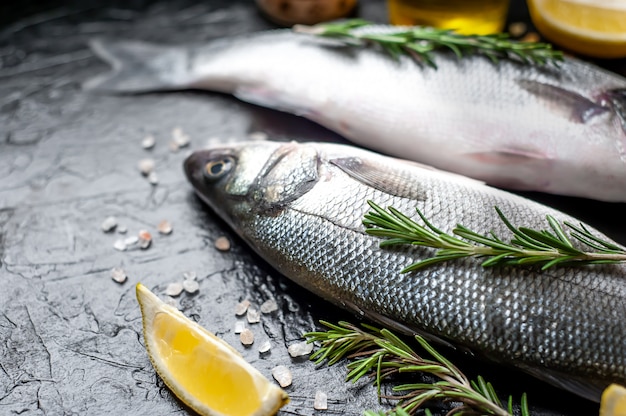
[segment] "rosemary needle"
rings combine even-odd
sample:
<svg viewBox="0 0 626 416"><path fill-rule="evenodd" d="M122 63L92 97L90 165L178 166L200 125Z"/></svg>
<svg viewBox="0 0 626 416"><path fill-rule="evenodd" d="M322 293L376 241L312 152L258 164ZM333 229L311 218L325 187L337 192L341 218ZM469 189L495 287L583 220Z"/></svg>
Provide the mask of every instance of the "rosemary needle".
<svg viewBox="0 0 626 416"><path fill-rule="evenodd" d="M383 27L362 19L351 19L337 22L320 24L315 26L306 26L296 25L293 30L321 36L335 38L350 44L356 44L377 45L396 59L401 55L407 55L436 69L432 52L437 49L449 49L459 58L469 55L476 54L485 56L495 63L502 59L513 59L528 64L542 65L549 63L557 64L563 60L563 53L552 49L551 44L541 43L534 43L511 40L507 34L479 35L462 35L450 30L419 26L409 27Z"/></svg>
<svg viewBox="0 0 626 416"><path fill-rule="evenodd" d="M500 219L512 233L512 237L508 243L492 233L484 236L460 224L453 229L451 235L440 230L430 223L421 211L416 208L417 213L424 225L418 223L391 206L386 210L371 201L367 202L373 210L365 215L363 222L368 234L387 239L380 243L381 247L399 244L419 245L438 249L434 256L414 263L405 268L403 272L413 271L438 263L466 257L478 257L487 258L482 263L483 267L532 265L541 266L542 270L561 265L612 264L626 262L626 249L596 236L581 223L577 226L567 222L561 224L549 214L546 218L550 230L537 230L525 227L514 227L498 207L494 207ZM574 239L590 249L586 251L576 248L573 243Z"/></svg>
<svg viewBox="0 0 626 416"><path fill-rule="evenodd" d="M392 400L400 400L399 405L389 414L400 416L412 415L427 403L433 400L452 400L456 405L447 415L486 415L509 416L513 414L513 401L510 396L505 405L498 397L492 385L479 376L476 381L471 381L452 363L444 357L422 337L415 335L415 339L423 350L432 358L424 358L406 343L390 331L363 324L361 328L347 322L340 322L336 324L320 321L329 330L304 334L308 342L319 342L322 346L311 355L311 359L319 363L326 361L328 365L333 365L343 358L349 358L347 380L355 382L367 375L374 377L379 396ZM400 373L414 373L416 372L429 373L440 380L433 383L409 383L396 385L392 390L396 395L382 396L380 387L383 380ZM525 393L520 404L522 416L529 416ZM366 416L378 416L384 414L368 411Z"/></svg>

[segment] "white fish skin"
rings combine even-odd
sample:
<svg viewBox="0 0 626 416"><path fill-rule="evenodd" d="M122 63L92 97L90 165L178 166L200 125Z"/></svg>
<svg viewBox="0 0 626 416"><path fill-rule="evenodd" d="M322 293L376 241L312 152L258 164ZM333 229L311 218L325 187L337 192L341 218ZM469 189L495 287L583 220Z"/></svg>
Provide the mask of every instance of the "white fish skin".
<svg viewBox="0 0 626 416"><path fill-rule="evenodd" d="M362 221L369 208L366 201L372 200L382 206L393 206L417 220L416 207L436 226L447 232L460 223L483 235L491 231L507 241L510 232L498 217L493 207L498 206L514 225L546 230L546 215L550 214L560 221L580 222L574 218L537 203L464 177L347 146L316 143L284 143L255 141L224 146L195 152L185 162L185 171L197 194L268 262L287 277L316 294L346 309L406 333L423 333L433 340L451 344L497 362L516 366L544 380L598 402L603 388L612 382L626 384L626 264L558 267L544 271L530 267L481 267L481 259L467 258L436 265L404 275L399 271L414 260L433 256L434 250L421 247L379 248L380 239L365 233Z"/></svg>
<svg viewBox="0 0 626 416"><path fill-rule="evenodd" d="M626 202L626 79L580 61L568 59L559 66L534 67L508 61L495 65L483 57L471 57L458 60L450 53L437 53L437 70L420 64L407 57L394 60L380 51L343 45L335 41L289 31L273 31L219 40L202 47L165 47L136 42L111 43L92 41L92 49L113 66L114 71L86 83L88 89L113 92L130 92L200 88L233 94L242 100L290 112L309 118L337 132L357 144L392 155L421 162L446 170L463 174L502 187L584 197L607 201Z"/></svg>

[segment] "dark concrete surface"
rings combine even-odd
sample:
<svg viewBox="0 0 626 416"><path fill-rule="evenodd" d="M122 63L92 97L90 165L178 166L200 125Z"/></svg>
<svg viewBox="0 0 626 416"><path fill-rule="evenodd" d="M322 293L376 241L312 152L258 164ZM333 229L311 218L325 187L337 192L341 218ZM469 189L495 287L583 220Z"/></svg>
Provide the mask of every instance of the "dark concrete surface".
<svg viewBox="0 0 626 416"><path fill-rule="evenodd" d="M140 313L134 294L134 285L140 281L161 295L169 283L182 280L183 272L196 271L200 285L200 293L178 297L180 310L239 349L249 361L269 378L271 367L286 363L294 374L294 384L287 389L292 400L281 414L361 414L365 408L379 408L374 389L367 383L345 384L344 365L317 368L305 359L291 360L285 347L299 340L302 332L316 328L318 319L355 319L302 290L270 269L194 196L182 173L182 162L189 149L173 153L167 148L174 128L181 127L191 138L191 148L200 148L210 140L245 139L250 132L263 131L278 139L342 140L338 136L302 119L242 103L231 97L211 93L187 92L116 97L90 95L80 90L80 83L108 68L85 47L91 37L133 38L166 43L200 42L222 36L270 28L251 1L205 1L179 0L173 2L127 1L44 1L2 5L0 25L0 415L144 415L187 414L187 410L157 378L143 347ZM481 365L460 356L460 367L482 373L506 394L527 391L535 415L597 414L597 406L556 390L519 373ZM625 243L624 204L606 204L571 198L530 195L578 215ZM235 304L246 298L258 305L270 298L276 299L280 309L251 327L258 341L246 350L233 332ZM147 228L154 236L153 246L146 250L115 251L112 244L121 234L101 232L100 223L112 214L128 229L128 236ZM138 173L137 162L145 157L155 158L160 183L153 187ZM384 22L384 4L379 1L362 1L358 15ZM330 409L322 413L312 410L316 390L328 392ZM109 278L112 267L124 267L130 279L119 285ZM232 250L219 253L213 246L215 239L223 234L232 241ZM157 234L156 225L165 218L173 223L174 233L166 236ZM153 134L158 141L153 151L144 150L139 143L146 134ZM256 348L265 338L272 342L272 353L261 357ZM513 12L524 18L526 11L517 2Z"/></svg>

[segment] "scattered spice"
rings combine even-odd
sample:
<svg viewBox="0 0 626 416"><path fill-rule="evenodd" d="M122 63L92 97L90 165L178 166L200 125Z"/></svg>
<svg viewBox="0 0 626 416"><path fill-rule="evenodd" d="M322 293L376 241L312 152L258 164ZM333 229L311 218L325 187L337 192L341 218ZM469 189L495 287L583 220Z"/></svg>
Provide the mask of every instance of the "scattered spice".
<svg viewBox="0 0 626 416"><path fill-rule="evenodd" d="M311 353L313 348L313 344L305 341L293 344L288 347L288 351L291 357L293 358L307 355Z"/></svg>
<svg viewBox="0 0 626 416"><path fill-rule="evenodd" d="M269 340L266 340L260 345L258 350L260 354L263 354L269 352L271 349L271 344Z"/></svg>
<svg viewBox="0 0 626 416"><path fill-rule="evenodd" d="M249 307L247 311L247 319L250 324L257 323L261 322L260 321L261 314L259 310L253 307Z"/></svg>
<svg viewBox="0 0 626 416"><path fill-rule="evenodd" d="M155 146L156 142L155 137L152 135L149 135L145 136L141 143L142 147L147 150L151 149Z"/></svg>
<svg viewBox="0 0 626 416"><path fill-rule="evenodd" d="M535 43L540 41L540 37L538 33L536 32L528 32L525 36L520 39L520 41L525 42Z"/></svg>
<svg viewBox="0 0 626 416"><path fill-rule="evenodd" d="M315 395L314 404L314 409L317 410L326 410L328 409L327 398L327 394L321 391L317 391Z"/></svg>
<svg viewBox="0 0 626 416"><path fill-rule="evenodd" d="M171 234L173 230L172 226L170 222L166 220L162 220L157 226L157 229L160 234L162 234L166 235Z"/></svg>
<svg viewBox="0 0 626 416"><path fill-rule="evenodd" d="M155 166L155 161L152 159L143 159L139 161L138 166L140 173L145 176L149 176L154 170Z"/></svg>
<svg viewBox="0 0 626 416"><path fill-rule="evenodd" d="M152 241L152 237L150 233L146 230L140 230L138 234L138 239L139 245L141 249L146 249L150 247Z"/></svg>
<svg viewBox="0 0 626 416"><path fill-rule="evenodd" d="M222 251L226 251L230 250L231 246L230 241L224 236L222 236L216 239L214 244L217 250Z"/></svg>
<svg viewBox="0 0 626 416"><path fill-rule="evenodd" d="M119 283L123 283L127 280L127 276L125 271L121 268L114 267L111 271L111 277L115 282Z"/></svg>
<svg viewBox="0 0 626 416"><path fill-rule="evenodd" d="M242 321L237 321L235 322L234 333L236 334L240 334L245 328L245 323Z"/></svg>
<svg viewBox="0 0 626 416"><path fill-rule="evenodd" d="M172 297L176 297L180 295L182 293L183 289L183 288L182 284L178 282L173 282L175 283L170 283L167 287L165 291L165 294Z"/></svg>
<svg viewBox="0 0 626 416"><path fill-rule="evenodd" d="M245 328L240 334L240 340L243 345L248 346L252 345L254 341L254 336L253 332L249 329Z"/></svg>
<svg viewBox="0 0 626 416"><path fill-rule="evenodd" d="M272 375L282 388L289 387L292 383L292 375L290 371L285 365L280 365L272 369Z"/></svg>
<svg viewBox="0 0 626 416"><path fill-rule="evenodd" d="M246 314L247 311L249 306L250 306L250 302L247 300L243 300L243 301L237 304L235 308L235 313L237 316L241 316L245 314Z"/></svg>
<svg viewBox="0 0 626 416"><path fill-rule="evenodd" d="M270 299L266 301L260 306L261 313L268 314L273 312L277 310L278 306L275 300L274 299Z"/></svg>
<svg viewBox="0 0 626 416"><path fill-rule="evenodd" d="M102 222L101 227L101 228L105 233L113 231L117 226L117 221L115 217L111 216L109 216Z"/></svg>
<svg viewBox="0 0 626 416"><path fill-rule="evenodd" d="M518 38L525 34L528 31L526 23L522 22L514 22L509 25L508 30L508 31L512 37Z"/></svg>
<svg viewBox="0 0 626 416"><path fill-rule="evenodd" d="M198 292L199 288L199 285L197 281L193 280L184 280L182 284L184 290L188 293L192 294Z"/></svg>

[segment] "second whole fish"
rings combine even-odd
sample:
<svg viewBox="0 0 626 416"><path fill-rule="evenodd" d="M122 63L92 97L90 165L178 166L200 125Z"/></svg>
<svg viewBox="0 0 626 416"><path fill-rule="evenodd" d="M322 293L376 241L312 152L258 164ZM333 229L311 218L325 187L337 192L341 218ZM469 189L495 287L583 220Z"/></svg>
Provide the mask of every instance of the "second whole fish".
<svg viewBox="0 0 626 416"><path fill-rule="evenodd" d="M392 206L416 219L415 208L419 208L434 225L447 232L459 223L481 234L493 233L504 240L512 234L494 211L495 205L516 225L539 229L547 229L546 214L578 225L574 218L537 203L464 177L347 146L315 143L246 142L197 151L185 161L185 171L197 194L259 254L281 273L319 296L355 313L404 332L425 334L431 339L463 349L496 362L515 366L546 381L593 400L599 400L602 389L612 382L626 384L626 264L556 267L545 271L531 267L481 267L481 259L467 258L438 264L407 274L399 272L413 261L434 255L433 248L399 246L379 248L380 239L365 233L362 221L369 208L367 199L384 207Z"/></svg>
<svg viewBox="0 0 626 416"><path fill-rule="evenodd" d="M369 48L346 45L334 40L286 30L278 30L221 39L199 46L160 46L134 41L111 42L93 41L93 50L113 66L113 70L86 83L88 89L122 93L195 88L230 93L245 101L294 113L311 119L362 146L469 176L503 187L585 197L607 201L626 202L626 79L581 61L567 58L561 65L531 66L509 60L494 64L484 57L474 56L457 59L452 53L438 52L435 56L437 70L405 56L395 60L383 52Z"/></svg>

